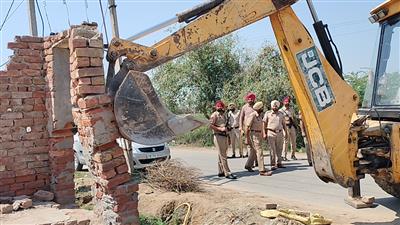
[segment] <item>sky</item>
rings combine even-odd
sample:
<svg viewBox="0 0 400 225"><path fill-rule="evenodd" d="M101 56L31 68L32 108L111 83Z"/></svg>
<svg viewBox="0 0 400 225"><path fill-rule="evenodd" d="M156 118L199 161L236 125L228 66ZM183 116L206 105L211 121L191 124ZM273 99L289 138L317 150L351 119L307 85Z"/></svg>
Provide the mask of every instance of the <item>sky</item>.
<svg viewBox="0 0 400 225"><path fill-rule="evenodd" d="M331 34L340 52L345 73L363 70L374 66L374 53L376 48L379 29L379 25L370 23L368 19L370 10L382 3L382 0L314 0L314 5L320 19L329 26ZM39 37L43 32L46 37L51 32L58 32L68 29L69 25L80 24L84 21L97 22L99 26L99 30L105 33L106 27L108 39L111 39L111 26L107 0L101 0L105 16L106 26L103 25L99 0L37 0L43 19L43 26L37 8L36 11ZM121 38L127 38L148 28L172 18L176 14L204 2L200 0L116 0L118 23ZM5 69L4 65L13 51L7 49L7 42L12 42L15 35L29 35L28 6L27 0L14 0L9 16L0 32L0 69ZM268 18L267 18L234 32L238 37L240 46L257 52L266 42L276 44L275 38ZM305 0L298 0L292 7L316 41L312 25L313 21ZM150 46L172 32L170 27L136 41L138 43ZM13 0L0 0L0 26L3 21ZM103 40L106 41L106 35Z"/></svg>

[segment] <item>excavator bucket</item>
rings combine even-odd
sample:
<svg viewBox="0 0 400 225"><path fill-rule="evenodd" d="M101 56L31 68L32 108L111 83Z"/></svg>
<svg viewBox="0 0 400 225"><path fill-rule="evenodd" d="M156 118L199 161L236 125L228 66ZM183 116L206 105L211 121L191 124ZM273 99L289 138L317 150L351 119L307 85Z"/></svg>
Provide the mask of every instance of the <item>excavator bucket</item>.
<svg viewBox="0 0 400 225"><path fill-rule="evenodd" d="M197 119L190 115L181 116L173 114L166 108L157 95L148 76L144 73L131 70L128 72L115 95L114 106L114 111L120 132L126 139L142 144L147 145L159 144L170 141L176 137L191 131L207 123L206 120Z"/></svg>

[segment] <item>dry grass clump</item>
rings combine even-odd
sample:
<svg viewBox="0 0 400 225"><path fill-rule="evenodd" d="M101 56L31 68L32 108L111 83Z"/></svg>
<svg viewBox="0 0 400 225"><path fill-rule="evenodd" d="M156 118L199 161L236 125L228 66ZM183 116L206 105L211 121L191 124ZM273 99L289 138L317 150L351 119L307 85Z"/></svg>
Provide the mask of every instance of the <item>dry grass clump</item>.
<svg viewBox="0 0 400 225"><path fill-rule="evenodd" d="M197 192L201 191L199 176L200 176L200 172L196 168L187 167L181 162L177 160L169 160L167 161L158 163L153 166L147 168L145 180L148 184L154 188L158 188L167 191L178 192L176 193L185 192Z"/></svg>

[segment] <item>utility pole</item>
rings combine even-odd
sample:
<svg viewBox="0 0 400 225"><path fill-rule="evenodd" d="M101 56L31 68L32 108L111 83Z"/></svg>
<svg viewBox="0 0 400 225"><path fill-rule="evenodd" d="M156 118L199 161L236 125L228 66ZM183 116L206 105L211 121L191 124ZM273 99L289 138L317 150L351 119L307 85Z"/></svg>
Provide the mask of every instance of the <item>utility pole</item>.
<svg viewBox="0 0 400 225"><path fill-rule="evenodd" d="M33 36L38 36L37 25L35 9L35 4L34 0L28 0L28 10L30 26L30 34Z"/></svg>
<svg viewBox="0 0 400 225"><path fill-rule="evenodd" d="M108 0L110 13L111 20L112 30L113 37L115 37L119 38L119 33L118 22L117 18L116 7L115 0Z"/></svg>

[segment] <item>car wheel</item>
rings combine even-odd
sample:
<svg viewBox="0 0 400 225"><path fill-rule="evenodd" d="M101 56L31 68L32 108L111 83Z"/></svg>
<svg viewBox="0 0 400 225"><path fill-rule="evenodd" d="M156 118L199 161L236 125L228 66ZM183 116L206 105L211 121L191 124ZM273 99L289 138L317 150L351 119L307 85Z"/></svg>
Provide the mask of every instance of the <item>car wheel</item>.
<svg viewBox="0 0 400 225"><path fill-rule="evenodd" d="M74 156L75 170L78 171L82 171L83 169L83 164L80 163L77 155L76 154L75 152Z"/></svg>

